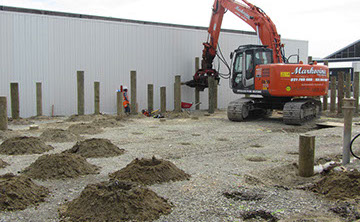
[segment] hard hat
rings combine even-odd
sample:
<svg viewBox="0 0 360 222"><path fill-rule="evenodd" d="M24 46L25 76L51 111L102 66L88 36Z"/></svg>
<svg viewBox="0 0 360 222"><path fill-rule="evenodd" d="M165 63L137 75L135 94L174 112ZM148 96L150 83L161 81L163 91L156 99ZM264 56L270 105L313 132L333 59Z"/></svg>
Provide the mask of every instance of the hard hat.
<svg viewBox="0 0 360 222"><path fill-rule="evenodd" d="M129 88L127 86L123 86L123 90L127 90Z"/></svg>

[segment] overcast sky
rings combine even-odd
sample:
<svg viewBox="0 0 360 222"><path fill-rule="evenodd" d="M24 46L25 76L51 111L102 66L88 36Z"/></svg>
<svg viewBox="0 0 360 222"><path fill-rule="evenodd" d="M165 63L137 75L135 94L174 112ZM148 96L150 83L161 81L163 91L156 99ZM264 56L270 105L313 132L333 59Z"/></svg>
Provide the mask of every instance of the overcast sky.
<svg viewBox="0 0 360 222"><path fill-rule="evenodd" d="M263 9L273 21L277 27L278 32L283 38L305 40L309 41L309 55L316 57L324 57L360 39L360 0L304 0L300 1L288 0L250 0L248 1ZM0 5L68 12L86 14L105 16L129 19L158 22L200 26L208 27L214 0L104 0L0 0ZM228 11L224 17L223 28L252 31L248 25Z"/></svg>

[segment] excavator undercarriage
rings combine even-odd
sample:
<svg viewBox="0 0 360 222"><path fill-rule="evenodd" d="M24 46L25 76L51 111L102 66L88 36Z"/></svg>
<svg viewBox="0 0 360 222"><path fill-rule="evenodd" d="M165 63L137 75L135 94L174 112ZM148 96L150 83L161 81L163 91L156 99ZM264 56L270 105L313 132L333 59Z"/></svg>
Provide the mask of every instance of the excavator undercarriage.
<svg viewBox="0 0 360 222"><path fill-rule="evenodd" d="M232 121L236 121L240 122L250 118L264 117L270 115L273 109L282 110L283 112L283 120L285 124L294 125L301 125L306 122L318 117L321 112L321 102L317 100L309 98L298 98L294 99L288 98L276 98L278 99L271 98L267 99L261 98L249 98L245 97L236 100L229 103L227 111L228 119Z"/></svg>

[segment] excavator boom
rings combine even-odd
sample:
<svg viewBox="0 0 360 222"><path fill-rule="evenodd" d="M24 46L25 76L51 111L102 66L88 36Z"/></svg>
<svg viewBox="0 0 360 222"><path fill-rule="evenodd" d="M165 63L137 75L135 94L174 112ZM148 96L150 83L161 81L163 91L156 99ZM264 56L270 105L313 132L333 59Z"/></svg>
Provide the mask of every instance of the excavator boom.
<svg viewBox="0 0 360 222"><path fill-rule="evenodd" d="M213 60L215 58L223 17L227 9L233 13L238 17L251 26L256 32L263 45L267 46L273 50L273 59L274 63L283 63L283 57L281 48L283 47L281 43L280 37L277 32L275 24L271 20L264 11L245 0L241 0L246 4L243 4L234 0L215 0L210 24L208 29L209 37L208 42L204 43L202 69L211 69Z"/></svg>
<svg viewBox="0 0 360 222"><path fill-rule="evenodd" d="M256 32L263 45L264 45L273 50L273 63L283 63L285 58L281 51L283 46L281 43L280 37L277 32L275 24L271 20L264 11L245 0L242 0L243 4L234 0L215 0L213 6L210 24L208 30L209 36L207 42L203 43L204 47L202 55L201 69L196 72L192 80L187 82L186 84L191 87L197 87L200 91L207 87L207 77L212 76L219 80L218 72L213 67L213 61L217 54L218 43L222 25L223 17L227 10L232 12L238 17L251 26Z"/></svg>

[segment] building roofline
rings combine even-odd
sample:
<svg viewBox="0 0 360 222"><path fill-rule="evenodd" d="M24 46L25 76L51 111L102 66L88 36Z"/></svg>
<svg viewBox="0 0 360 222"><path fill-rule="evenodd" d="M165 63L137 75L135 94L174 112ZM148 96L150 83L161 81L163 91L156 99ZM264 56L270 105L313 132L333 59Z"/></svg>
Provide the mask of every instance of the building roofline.
<svg viewBox="0 0 360 222"><path fill-rule="evenodd" d="M0 11L23 13L42 15L53 16L68 17L72 18L89 19L96 20L109 21L127 23L138 24L158 26L180 28L198 30L208 30L207 27L176 24L165 23L135 20L119 18L101 16L82 14L63 12L56 11L52 11L37 9L24 8L0 5ZM222 32L241 34L252 35L256 35L256 32L238 30L226 29L222 29Z"/></svg>
<svg viewBox="0 0 360 222"><path fill-rule="evenodd" d="M354 45L360 42L360 39L344 47L329 55L323 58L326 59L327 59L346 49L353 45Z"/></svg>

